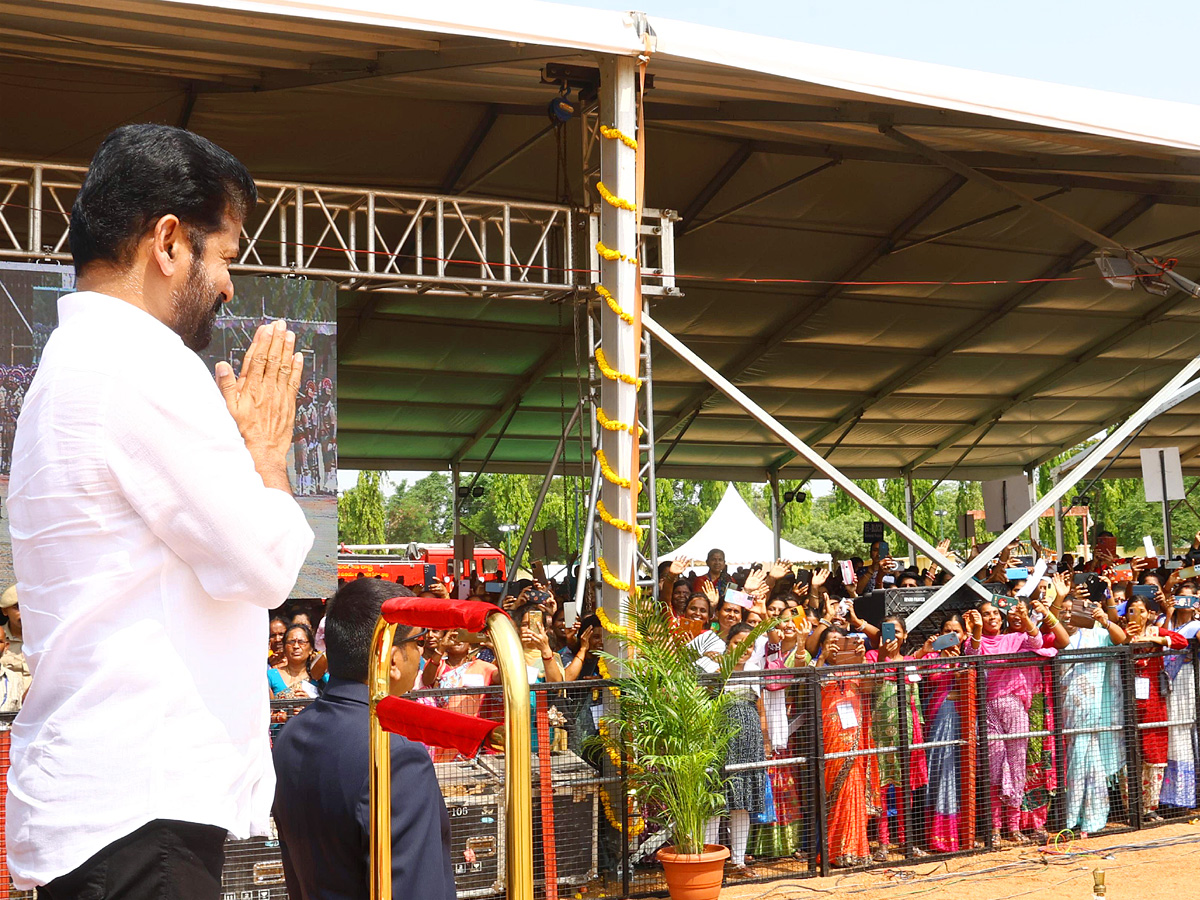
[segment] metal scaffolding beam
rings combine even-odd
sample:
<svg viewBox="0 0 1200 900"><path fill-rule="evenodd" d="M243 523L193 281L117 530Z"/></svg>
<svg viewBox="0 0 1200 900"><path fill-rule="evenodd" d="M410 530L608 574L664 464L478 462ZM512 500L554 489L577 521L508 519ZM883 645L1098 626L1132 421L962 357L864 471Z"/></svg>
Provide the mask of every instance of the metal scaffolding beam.
<svg viewBox="0 0 1200 900"><path fill-rule="evenodd" d="M599 270L594 251L582 254L576 246L582 218L595 223L598 213L582 214L568 205L362 187L258 180L259 202L243 225L241 254L231 269L236 274L292 275L335 280L342 288L361 291L524 299L560 299L591 287ZM0 259L71 261L67 242L70 211L87 168L32 161L0 159ZM646 273L645 295L675 294L672 212L646 209L641 238L644 253L661 264ZM374 314L374 303L368 297L358 310L364 320Z"/></svg>
<svg viewBox="0 0 1200 900"><path fill-rule="evenodd" d="M1088 451L1086 456L1042 498L1032 503L1029 510L1021 516L960 570L956 571L950 580L907 618L906 625L910 630L918 625L963 586L978 586L973 577L1004 547L1035 523L1043 512L1062 499L1077 483L1135 430L1152 417L1163 403L1175 396L1200 369L1200 355L1189 363L1121 425Z"/></svg>
<svg viewBox="0 0 1200 900"><path fill-rule="evenodd" d="M938 551L936 547L868 494L815 451L789 431L725 377L649 316L643 315L643 327L679 358L693 367L720 392L747 412L753 418L809 462L815 469L831 480L895 531L913 543L931 559L950 572L958 571L957 566ZM992 595L972 581L973 589L985 599Z"/></svg>

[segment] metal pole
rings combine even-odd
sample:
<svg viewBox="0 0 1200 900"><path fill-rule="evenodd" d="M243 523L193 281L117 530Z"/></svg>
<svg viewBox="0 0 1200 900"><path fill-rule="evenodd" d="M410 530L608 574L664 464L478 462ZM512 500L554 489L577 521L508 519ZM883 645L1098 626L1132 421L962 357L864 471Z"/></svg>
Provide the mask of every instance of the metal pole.
<svg viewBox="0 0 1200 900"><path fill-rule="evenodd" d="M600 205L599 239L607 249L620 253L625 258L599 258L600 281L627 315L638 315L637 266L631 262L639 256L636 214L603 201ZM637 60L633 57L601 57L600 122L630 136L643 137L637 133L636 76ZM609 365L622 374L633 375L639 371L641 351L635 330L606 304L600 304L601 345ZM602 139L600 146L601 179L616 198L637 202L636 152L618 140ZM636 549L634 535L605 522L601 526L601 544L606 567L619 582L632 578ZM610 420L636 426L639 406L636 387L625 382L602 377L600 385L601 408ZM636 443L627 432L603 429L600 435L600 448L617 479L638 479L640 466L634 454ZM609 517L629 523L637 521L632 490L602 478L600 498ZM624 593L605 581L601 591L602 607L613 621L624 621ZM615 655L620 651L617 639L606 636L606 649Z"/></svg>
<svg viewBox="0 0 1200 900"><path fill-rule="evenodd" d="M596 509L602 478L597 461L593 467L589 500L586 519L582 533L582 540L578 563L574 606L564 610L564 621L567 626L572 625L578 612L582 610L582 606L588 574L595 530Z"/></svg>
<svg viewBox="0 0 1200 900"><path fill-rule="evenodd" d="M1054 508L1054 520L1056 553L1059 560L1062 559L1064 552L1064 536L1063 507L1061 497L1055 501ZM1059 477L1057 472L1052 470L1051 474L1052 486L1057 485Z"/></svg>
<svg viewBox="0 0 1200 900"><path fill-rule="evenodd" d="M524 529L517 553L509 567L504 588L500 598L501 602L506 598L517 570L525 554L539 515L552 483L553 478L570 433L578 420L582 403L578 401L563 431L557 444L538 495Z"/></svg>
<svg viewBox="0 0 1200 900"><path fill-rule="evenodd" d="M813 839L819 854L819 870L821 877L828 877L830 873L830 849L828 837L827 800L825 762L825 752L823 730L823 681L819 669L814 671L813 684L813 707L815 714L812 719L815 730L815 751L813 755L816 787L816 819ZM851 760L846 760L847 765L851 764Z"/></svg>
<svg viewBox="0 0 1200 900"><path fill-rule="evenodd" d="M29 242L29 252L36 255L41 253L42 223L43 169L41 165L34 165L29 198L30 202L28 238Z"/></svg>
<svg viewBox="0 0 1200 900"><path fill-rule="evenodd" d="M469 565L460 567L459 546L461 535L460 501L458 494L460 483L460 470L458 464L453 464L451 468L452 490L452 542L453 574L456 579L461 580L464 575L464 568L469 570Z"/></svg>
<svg viewBox="0 0 1200 900"><path fill-rule="evenodd" d="M1167 483L1165 469L1165 453L1162 449L1158 451L1162 494L1161 498L1164 542L1164 557L1169 560L1172 556L1172 541L1170 511L1170 507L1167 496Z"/></svg>
<svg viewBox="0 0 1200 900"><path fill-rule="evenodd" d="M911 541L932 560L947 571L958 572L956 564L944 556L931 544L866 493L828 461L789 431L743 392L649 316L644 315L642 325L680 358L691 365L722 393L745 410L757 421L774 434L798 455L803 457L818 471L822 473L899 534ZM989 599L992 595L976 583L972 582L977 593L984 599Z"/></svg>
<svg viewBox="0 0 1200 900"><path fill-rule="evenodd" d="M1029 499L1031 505L1037 502L1036 468L1032 468L1027 471ZM1035 518L1030 525L1029 530L1029 535L1032 541L1040 545L1041 541L1040 530L1040 513L1039 517Z"/></svg>
<svg viewBox="0 0 1200 900"><path fill-rule="evenodd" d="M914 498L913 481L911 472L906 472L904 477L905 497L905 514L906 523L910 531L914 530ZM915 567L917 562L917 549L910 539L908 547L909 564Z"/></svg>
<svg viewBox="0 0 1200 900"><path fill-rule="evenodd" d="M781 512L779 490L779 477L777 471L771 470L769 474L770 491L770 504L773 538L773 558L777 560L782 557L781 548Z"/></svg>
<svg viewBox="0 0 1200 900"><path fill-rule="evenodd" d="M902 851L906 859L911 858L914 844L914 823L910 815L911 796L910 773L910 749L909 714L910 710L907 686L907 674L902 666L896 670L895 677L897 682L896 699L898 707L900 784L897 793L899 804L897 820L904 832Z"/></svg>
<svg viewBox="0 0 1200 900"><path fill-rule="evenodd" d="M1165 399L1174 395L1200 368L1200 357L1196 357L1128 419L1101 442L1095 445L1089 454L1057 485L970 561L931 597L908 617L906 624L910 631L962 587L973 585L979 587L973 578L998 552L1022 532L1056 501L1066 495L1080 480L1156 411Z"/></svg>

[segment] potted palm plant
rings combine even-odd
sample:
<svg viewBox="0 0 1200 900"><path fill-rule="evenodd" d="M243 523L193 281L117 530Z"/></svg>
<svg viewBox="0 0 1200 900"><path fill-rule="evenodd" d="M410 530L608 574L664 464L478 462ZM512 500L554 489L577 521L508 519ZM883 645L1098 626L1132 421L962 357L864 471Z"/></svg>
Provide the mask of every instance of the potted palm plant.
<svg viewBox="0 0 1200 900"><path fill-rule="evenodd" d="M625 604L625 624L618 627L604 618L604 626L621 640L627 655L621 660L605 655L607 661L620 664L621 676L614 679L616 703L600 721L599 736L593 739L613 758L626 758L632 791L645 816L664 827L672 836L673 844L658 851L672 900L712 900L720 895L724 861L730 855L727 847L705 844L706 823L725 809L723 768L728 745L736 730L726 712L734 697L723 690L741 653L727 653L715 660L716 673L706 673L696 664L702 656L692 643L692 635L681 632L665 604L646 594L634 594ZM740 645L747 648L774 623L767 620L748 633Z"/></svg>

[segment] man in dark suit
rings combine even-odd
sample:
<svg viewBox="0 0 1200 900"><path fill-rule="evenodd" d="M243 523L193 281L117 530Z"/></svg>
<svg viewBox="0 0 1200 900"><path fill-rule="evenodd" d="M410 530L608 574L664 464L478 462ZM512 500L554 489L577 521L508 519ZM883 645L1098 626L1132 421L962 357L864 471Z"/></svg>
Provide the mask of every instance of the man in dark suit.
<svg viewBox="0 0 1200 900"><path fill-rule="evenodd" d="M370 817L369 812L369 734L368 661L373 630L385 599L413 594L405 586L373 578L346 582L330 601L324 625L330 681L322 696L283 728L273 747L277 781L274 815L280 839L288 894L294 900L363 900L369 896ZM455 900L456 894L450 855L449 819L427 748L392 734L392 856L394 897L427 900ZM391 665L391 694L400 695L411 689L417 677L423 634L400 625L397 630Z"/></svg>

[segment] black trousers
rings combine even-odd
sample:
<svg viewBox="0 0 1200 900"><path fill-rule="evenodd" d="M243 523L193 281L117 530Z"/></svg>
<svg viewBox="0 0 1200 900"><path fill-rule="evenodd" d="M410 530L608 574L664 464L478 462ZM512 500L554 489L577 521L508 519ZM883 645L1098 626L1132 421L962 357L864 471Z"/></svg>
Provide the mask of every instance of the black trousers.
<svg viewBox="0 0 1200 900"><path fill-rule="evenodd" d="M217 827L171 820L155 820L107 846L76 869L38 888L38 900L220 900L226 830Z"/></svg>

